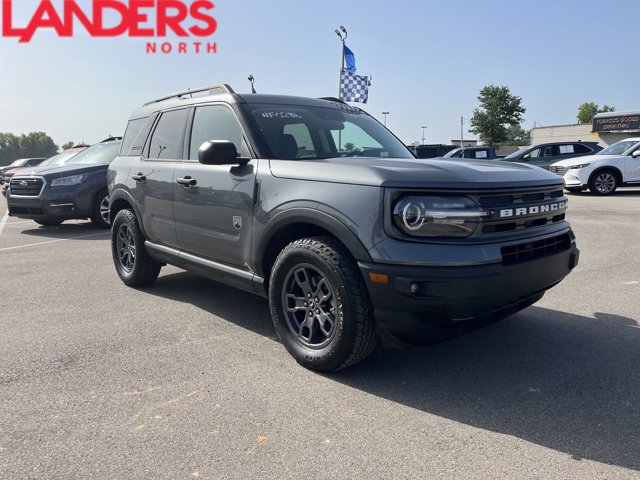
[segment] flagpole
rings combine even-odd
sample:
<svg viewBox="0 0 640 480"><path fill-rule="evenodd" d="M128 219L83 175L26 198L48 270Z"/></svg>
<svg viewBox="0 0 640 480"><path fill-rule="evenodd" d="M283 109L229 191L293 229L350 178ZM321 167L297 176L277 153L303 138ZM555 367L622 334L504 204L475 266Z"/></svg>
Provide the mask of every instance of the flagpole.
<svg viewBox="0 0 640 480"><path fill-rule="evenodd" d="M345 47L346 39L348 35L347 31L344 26L341 25L335 32L340 39L342 44L341 66L340 70L339 79L338 100L341 96L342 82L342 77L344 73L345 65ZM339 138L338 151L342 150L342 137L341 139L342 130L338 130Z"/></svg>
<svg viewBox="0 0 640 480"><path fill-rule="evenodd" d="M342 76L344 72L345 66L345 47L346 39L348 35L347 31L344 26L341 25L335 32L340 39L342 44L341 65L339 76L339 81L338 98L340 98Z"/></svg>

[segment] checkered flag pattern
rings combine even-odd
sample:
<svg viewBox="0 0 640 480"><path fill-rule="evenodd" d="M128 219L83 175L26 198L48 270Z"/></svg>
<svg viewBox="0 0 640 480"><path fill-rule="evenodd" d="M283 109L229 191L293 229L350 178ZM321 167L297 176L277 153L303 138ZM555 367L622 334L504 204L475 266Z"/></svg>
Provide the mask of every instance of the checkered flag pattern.
<svg viewBox="0 0 640 480"><path fill-rule="evenodd" d="M370 85L370 77L351 74L347 72L341 72L340 96L340 100L347 102L356 102L367 103L368 97L368 89Z"/></svg>

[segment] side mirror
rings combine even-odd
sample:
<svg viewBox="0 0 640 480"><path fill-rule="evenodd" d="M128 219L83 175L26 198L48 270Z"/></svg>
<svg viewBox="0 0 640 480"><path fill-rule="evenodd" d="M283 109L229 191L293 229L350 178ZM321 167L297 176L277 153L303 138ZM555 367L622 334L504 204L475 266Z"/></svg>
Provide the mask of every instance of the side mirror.
<svg viewBox="0 0 640 480"><path fill-rule="evenodd" d="M204 142L200 147L198 153L198 159L200 163L208 165L236 165L246 163L250 160L249 159L243 158L239 158L235 144L232 142L224 140L214 140Z"/></svg>
<svg viewBox="0 0 640 480"><path fill-rule="evenodd" d="M634 158L636 158L640 157L640 149L638 149L634 151L631 156Z"/></svg>

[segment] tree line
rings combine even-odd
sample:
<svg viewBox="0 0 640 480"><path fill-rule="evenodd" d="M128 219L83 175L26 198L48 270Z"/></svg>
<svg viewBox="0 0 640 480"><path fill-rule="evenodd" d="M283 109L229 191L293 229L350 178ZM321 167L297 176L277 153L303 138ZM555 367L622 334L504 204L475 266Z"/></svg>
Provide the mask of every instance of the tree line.
<svg viewBox="0 0 640 480"><path fill-rule="evenodd" d="M529 145L531 138L531 130L526 131L520 126L524 120L523 116L526 110L522 103L522 98L511 93L507 86L488 85L481 89L478 97L479 107L475 109L472 116L470 133L477 135L482 143L496 147L503 145ZM615 108L605 104L602 108L593 102L585 102L579 106L576 120L581 124L588 124L592 122L595 115L602 112L614 112Z"/></svg>
<svg viewBox="0 0 640 480"><path fill-rule="evenodd" d="M45 132L32 132L27 134L17 135L10 133L0 133L0 166L7 165L19 158L38 158L36 157L46 158L55 155L58 151L58 147L51 138Z"/></svg>

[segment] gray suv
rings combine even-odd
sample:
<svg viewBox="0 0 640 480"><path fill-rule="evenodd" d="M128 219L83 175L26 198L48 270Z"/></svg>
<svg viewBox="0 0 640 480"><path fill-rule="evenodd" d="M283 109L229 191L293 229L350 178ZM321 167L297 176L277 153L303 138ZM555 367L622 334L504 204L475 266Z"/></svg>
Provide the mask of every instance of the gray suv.
<svg viewBox="0 0 640 480"><path fill-rule="evenodd" d="M552 164L561 160L595 154L603 148L596 142L579 142L555 142L539 144L523 148L503 158L504 161L517 162L533 165L549 170Z"/></svg>
<svg viewBox="0 0 640 480"><path fill-rule="evenodd" d="M268 298L274 327L285 347L301 365L315 370L336 371L364 359L380 339L386 345L426 343L450 338L513 313L536 302L576 266L579 254L566 217L562 178L535 167L497 162L420 161L386 128L363 111L336 100L250 94L241 96L226 85L187 92L152 101L131 114L119 156L111 163L108 173L112 227L112 253L116 271L125 284L135 287L154 283L163 264L171 264Z"/></svg>

